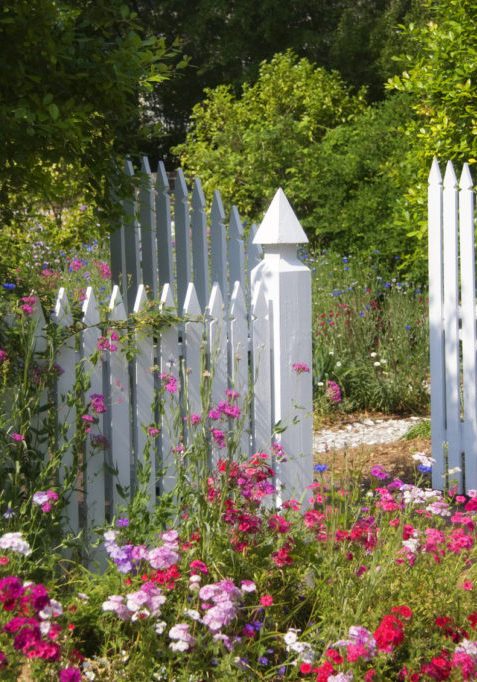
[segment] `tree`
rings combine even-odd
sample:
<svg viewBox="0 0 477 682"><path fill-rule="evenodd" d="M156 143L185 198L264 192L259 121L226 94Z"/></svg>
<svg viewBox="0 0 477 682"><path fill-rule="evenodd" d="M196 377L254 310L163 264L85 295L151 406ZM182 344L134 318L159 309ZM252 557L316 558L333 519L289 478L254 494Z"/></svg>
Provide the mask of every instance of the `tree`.
<svg viewBox="0 0 477 682"><path fill-rule="evenodd" d="M417 267L425 266L427 251L427 214L426 199L427 177L433 155L444 161L449 159L460 164L466 161L472 164L477 163L477 100L476 93L477 71L477 4L472 0L423 0L421 20L408 26L404 32L411 49L401 57L402 74L391 79L388 88L404 92L409 96L415 116L408 121L405 132L410 142L408 153L402 163L409 163L411 158L416 171L413 184L408 187L402 207L402 220L411 236L419 242L412 258Z"/></svg>
<svg viewBox="0 0 477 682"><path fill-rule="evenodd" d="M0 79L0 219L4 227L0 239L8 246L12 236L19 239L36 222L38 228L58 230L64 226L63 209L86 204L89 210L77 213L69 235L59 235L62 240L86 238L95 230L97 222L107 223L114 205L110 188L121 185L122 156L127 152L134 153L141 138L141 94L168 75L167 61L170 57L164 39L146 36L127 2L119 0L4 0L0 10L0 57L2 64Z"/></svg>
<svg viewBox="0 0 477 682"><path fill-rule="evenodd" d="M371 101L383 98L385 78L394 73L392 61L386 58L399 38L395 28L396 23L403 21L412 6L412 0L290 0L286 2L246 0L190 0L186 3L181 0L136 0L135 6L142 23L170 40L177 36L182 40L182 48L190 60L189 67L177 78L169 80L151 99L151 107L157 119L166 122L167 133L160 146L161 153L167 155L171 146L183 141L187 132L192 107L203 99L203 90L225 84L231 86L233 93L239 96L243 83L257 80L261 62L272 59L274 54L291 49L300 57L304 57L325 68L339 71L346 82L356 90L366 86Z"/></svg>
<svg viewBox="0 0 477 682"><path fill-rule="evenodd" d="M362 95L352 95L338 74L313 66L307 59L299 59L289 51L261 64L258 80L252 85L244 84L241 97L235 97L230 87L222 86L207 91L205 100L193 108L192 125L185 142L174 150L186 170L201 177L205 191L219 188L226 202L235 202L244 216L251 220L258 219L278 187L283 187L304 226L314 229L312 170L320 143L329 130L354 117L366 107Z"/></svg>

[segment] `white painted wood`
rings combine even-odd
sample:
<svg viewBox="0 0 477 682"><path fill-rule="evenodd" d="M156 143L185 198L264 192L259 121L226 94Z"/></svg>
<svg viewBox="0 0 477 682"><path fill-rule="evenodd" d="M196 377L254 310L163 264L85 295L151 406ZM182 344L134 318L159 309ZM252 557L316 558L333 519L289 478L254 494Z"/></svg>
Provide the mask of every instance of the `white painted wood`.
<svg viewBox="0 0 477 682"><path fill-rule="evenodd" d="M461 469L461 455L462 451L459 395L460 389L459 334L458 306L459 302L458 277L458 201L457 180L452 163L448 161L443 184L443 230L444 270L445 367L446 397L446 412L448 455L448 463L449 469ZM462 472L456 472L451 478L457 481L460 489L462 485Z"/></svg>
<svg viewBox="0 0 477 682"><path fill-rule="evenodd" d="M230 387L240 394L235 402L240 408L242 413L247 409L247 414L242 414L240 421L243 425L240 441L240 450L239 455L250 455L250 422L247 418L248 410L247 400L248 394L248 379L249 373L248 350L249 332L247 311L244 294L240 281L235 281L231 297L229 323L230 327L229 340L230 361L229 363Z"/></svg>
<svg viewBox="0 0 477 682"><path fill-rule="evenodd" d="M211 212L211 280L212 284L216 282L219 284L223 301L227 301L228 297L227 264L227 251L225 223L225 214L220 193L215 191L213 197Z"/></svg>
<svg viewBox="0 0 477 682"><path fill-rule="evenodd" d="M246 281L244 245L243 238L243 227L237 207L233 206L231 211L229 227L228 246L229 272L229 286L232 292L235 281L239 281L243 287Z"/></svg>
<svg viewBox="0 0 477 682"><path fill-rule="evenodd" d="M144 155L141 160L141 186L139 192L139 221L141 234L142 264L143 282L154 299L158 297L158 272L156 238L155 198L154 191L153 180L149 163L148 158Z"/></svg>
<svg viewBox="0 0 477 682"><path fill-rule="evenodd" d="M105 523L105 482L104 451L91 447L91 438L87 436L85 452L85 500L87 528L90 540L93 538L92 532L94 528ZM97 343L101 334L99 328L100 318L98 306L92 288L88 287L86 291L86 297L83 303L83 322L86 326L81 335L81 342L84 370L90 378L90 386L85 395L85 401L89 404L92 394L104 394L103 385L102 366L100 361L95 366L91 361L91 356L97 352ZM103 419L101 415L94 415L98 420L98 426L92 428L91 434L103 432Z"/></svg>
<svg viewBox="0 0 477 682"><path fill-rule="evenodd" d="M33 444L37 451L42 453L44 459L46 460L48 456L48 441L49 439L47 429L48 412L47 408L49 400L48 389L42 389L39 395L36 414L32 415L31 424L31 432L36 436ZM36 298L31 316L32 322L35 326L33 353L33 361L40 373L46 369L48 362L45 356L48 346L46 334L46 322L40 302L38 298Z"/></svg>
<svg viewBox="0 0 477 682"><path fill-rule="evenodd" d="M147 429L157 423L154 407L154 381L153 368L155 364L155 357L153 339L150 335L137 330L135 334L135 342L136 354L134 362L135 392L135 432L133 436L135 457L137 462L145 466L147 454L149 455L150 474L147 489L149 497L149 509L153 509L156 499L156 457L155 438L151 446L151 440L147 434ZM144 286L140 285L138 289L134 309L135 314L141 313L147 307L147 297Z"/></svg>
<svg viewBox="0 0 477 682"><path fill-rule="evenodd" d="M459 205L460 262L461 274L462 337L463 400L464 404L464 418L463 447L465 454L465 485L467 490L477 488L477 401L476 390L477 372L476 351L477 345L475 317L475 262L473 182L468 165L464 164L460 180Z"/></svg>
<svg viewBox="0 0 477 682"><path fill-rule="evenodd" d="M262 261L263 257L263 250L260 244L255 243L255 237L258 228L256 224L252 224L250 229L248 242L247 247L247 265L249 276L249 280L251 275L252 270Z"/></svg>
<svg viewBox="0 0 477 682"><path fill-rule="evenodd" d="M166 389L162 393L161 446L161 460L162 468L161 491L166 493L172 491L177 480L176 467L176 460L180 460L181 456L180 450L182 443L182 429L179 397L178 393L169 393ZM161 375L170 375L176 380L179 392L179 359L178 330L174 327L170 327L161 333L159 352L159 363ZM170 286L166 284L163 289L160 302L160 308L175 308L175 303ZM166 381L161 383L164 387Z"/></svg>
<svg viewBox="0 0 477 682"><path fill-rule="evenodd" d="M253 241L263 244L264 250L264 264L257 266L265 286L265 296L273 311L272 326L273 352L273 414L275 422L287 429L275 438L285 451L288 459L276 462L277 484L283 488L278 495L278 501L292 497L301 497L313 479L312 430L312 381L311 372L304 372L298 375L293 369L294 363L305 363L310 369L312 362L311 333L311 271L297 258L297 244L308 241L282 190L278 190Z"/></svg>
<svg viewBox="0 0 477 682"><path fill-rule="evenodd" d="M191 255L190 221L188 201L188 192L183 172L180 168L176 173L175 194L175 235L176 257L177 301L179 311L183 308L185 298L188 284L192 278Z"/></svg>
<svg viewBox="0 0 477 682"><path fill-rule="evenodd" d="M58 431L57 444L58 450L63 452L62 460L59 470L59 483L62 487L66 478L72 481L72 488L69 492L65 510L69 528L76 535L79 531L78 482L77 477L78 464L74 459L74 454L72 444L76 428L76 408L73 400L76 368L76 363L80 360L76 352L74 335L72 331L62 344L57 353L56 360L59 370L56 385L57 424ZM58 326L66 330L72 325L73 321L69 304L65 289L61 287L56 300L53 320Z"/></svg>
<svg viewBox="0 0 477 682"><path fill-rule="evenodd" d="M203 346L204 325L201 308L193 283L189 283L183 310L185 318L183 340L183 346L185 385L184 390L187 421L192 414L202 416L201 385L202 356ZM189 423L185 439L189 445L193 437L194 429Z"/></svg>
<svg viewBox="0 0 477 682"><path fill-rule="evenodd" d="M126 309L130 311L133 309L134 301L138 285L142 280L142 274L140 264L140 254L141 246L140 241L139 224L136 218L136 204L134 195L123 201L124 215L124 240L125 258L126 278L124 285L123 291L127 292L125 301ZM126 160L125 165L125 172L127 176L134 177L134 171L133 166L130 160Z"/></svg>
<svg viewBox="0 0 477 682"><path fill-rule="evenodd" d="M429 176L428 201L428 238L429 260L429 319L430 351L431 393L431 432L432 454L436 461L432 470L432 484L435 489L442 489L444 480L444 461L447 435L445 428L446 411L445 400L445 372L443 302L443 249L442 216L442 178L437 160L434 159Z"/></svg>
<svg viewBox="0 0 477 682"><path fill-rule="evenodd" d="M251 317L251 337L252 377L254 394L253 409L252 452L264 452L271 455L272 414L270 347L270 325L268 304L264 294L264 287L261 282L257 282L252 296Z"/></svg>
<svg viewBox="0 0 477 682"><path fill-rule="evenodd" d="M217 281L212 288L210 299L206 311L206 324L208 344L209 368L211 375L211 393L212 405L216 406L219 401L223 401L226 397L226 391L228 386L227 365L227 337L226 322L224 318L224 306L221 292ZM224 456L225 450L217 445L216 441L212 439L212 462L216 462L219 457ZM220 423L212 423L212 427L224 431L224 425Z"/></svg>
<svg viewBox="0 0 477 682"><path fill-rule="evenodd" d="M157 249L159 276L159 284L161 289L165 283L173 284L174 278L172 252L172 240L169 183L164 164L160 161L157 168L156 191L156 209Z"/></svg>
<svg viewBox="0 0 477 682"><path fill-rule="evenodd" d="M208 247L206 225L205 200L200 180L197 177L194 182L194 187L192 195L192 241L193 263L193 275L196 293L203 312L208 301L209 291Z"/></svg>
<svg viewBox="0 0 477 682"><path fill-rule="evenodd" d="M110 403L111 425L110 441L112 466L117 472L112 483L112 498L113 513L116 514L119 507L127 504L130 498L131 486L131 469L133 465L131 430L131 412L129 378L129 363L121 349L121 342L124 332L117 331L120 337L119 341L114 343L117 349L109 352L110 384ZM127 320L126 312L118 286L114 286L109 305L109 318L111 322L123 322ZM125 491L129 492L125 500L118 492L117 484Z"/></svg>

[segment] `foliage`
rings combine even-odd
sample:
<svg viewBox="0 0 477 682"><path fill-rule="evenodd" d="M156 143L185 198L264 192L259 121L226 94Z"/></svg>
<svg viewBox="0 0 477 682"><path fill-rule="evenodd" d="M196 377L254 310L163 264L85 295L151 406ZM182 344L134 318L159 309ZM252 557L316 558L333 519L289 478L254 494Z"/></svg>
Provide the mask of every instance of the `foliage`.
<svg viewBox="0 0 477 682"><path fill-rule="evenodd" d="M162 33L169 42L177 36L189 60L189 67L176 78L169 79L148 102L155 118L166 121L166 137L160 141L160 155L169 155L171 146L183 142L188 129L190 113L194 105L203 100L203 89L228 84L236 96L244 83L256 81L261 61L271 59L276 53L291 49L297 54L325 68L339 71L344 80L356 90L365 86L372 101L383 98L383 87L386 77L395 73L396 68L389 56L400 49L401 37L394 27L408 16L413 4L410 0L368 0L358 3L353 0L310 0L277 4L271 0L240 0L232 4L223 0L190 0L187 4L176 0L138 0L135 4L141 22L155 33ZM149 153L158 153L155 146Z"/></svg>
<svg viewBox="0 0 477 682"><path fill-rule="evenodd" d="M409 94L416 115L407 122L405 133L410 145L404 157L405 164L411 156L416 169L414 182L408 188L402 208L402 220L411 236L418 240L413 256L418 265L424 261L427 255L426 186L432 156L459 163L468 162L472 164L476 162L477 152L475 140L477 113L475 93L475 81L477 65L477 6L472 0L426 0L422 4L422 14L420 20L407 26L405 33L410 50L399 58L403 69L401 76L396 76L389 81L388 87Z"/></svg>
<svg viewBox="0 0 477 682"><path fill-rule="evenodd" d="M269 63L262 63L258 80L254 85L244 85L241 98L235 97L230 88L223 86L207 91L206 100L194 108L192 116L193 125L184 144L175 149L187 171L200 176L205 190L220 189L226 202L235 203L247 218L256 219L274 194L278 186L282 185L305 227L313 224L313 215L309 207L313 189L310 180L320 142L328 130L343 122L351 119L364 108L363 97L351 94L337 74L315 67L305 59L299 59L290 52L276 55Z"/></svg>
<svg viewBox="0 0 477 682"><path fill-rule="evenodd" d="M427 411L429 398L427 389L429 373L428 346L427 301L422 291L392 278L381 277L386 271L378 268L377 256L367 259L361 256L340 257L330 253L313 259L310 263L315 270L313 299L314 349L314 376L317 410L341 409L345 411L370 410L399 413L421 413ZM341 389L342 401L330 401L329 380L336 382Z"/></svg>
<svg viewBox="0 0 477 682"><path fill-rule="evenodd" d="M3 269L21 258L25 234L35 234L36 238L55 243L57 249L79 244L86 234L92 238L107 229L118 215L117 201L112 194L113 187L118 194L125 190L122 155L137 151L142 137L140 99L154 83L162 81L169 75L171 54L162 38L147 37L127 2L116 0L92 2L85 0L79 2L43 0L33 3L15 0L2 3L0 14L0 55L4 67L1 75L0 122L2 154L0 168L0 250Z"/></svg>

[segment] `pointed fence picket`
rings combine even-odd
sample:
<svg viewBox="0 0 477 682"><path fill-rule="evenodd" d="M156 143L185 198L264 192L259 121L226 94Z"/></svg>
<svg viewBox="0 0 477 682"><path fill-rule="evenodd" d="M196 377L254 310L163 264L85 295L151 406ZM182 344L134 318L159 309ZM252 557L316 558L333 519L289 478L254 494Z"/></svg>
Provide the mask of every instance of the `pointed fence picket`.
<svg viewBox="0 0 477 682"><path fill-rule="evenodd" d="M455 481L460 492L477 488L477 416L476 393L477 370L476 353L475 248L473 183L466 163L458 183L452 163L448 162L443 182L438 163L434 160L429 177L429 314L430 336L431 402L431 431L433 456L436 461L433 467L433 486L440 489Z"/></svg>
<svg viewBox="0 0 477 682"><path fill-rule="evenodd" d="M180 371L180 358L178 336L178 330L173 327L166 330L161 334L159 350L159 361L161 384L162 411L161 430L161 450L162 454L161 471L162 475L160 485L161 492L170 492L174 488L176 477L175 455L179 456L183 447L182 436L182 424L180 420L179 405ZM160 302L160 309L175 308L175 303L170 286L166 284L163 289Z"/></svg>
<svg viewBox="0 0 477 682"><path fill-rule="evenodd" d="M238 396L234 401L243 413L248 398L249 368L248 356L249 350L249 333L246 304L242 286L240 281L235 281L230 303L229 338L228 348L229 352L229 359L228 364L229 368L230 386L232 390L237 392ZM250 423L242 416L243 424L240 441L240 454L250 455Z"/></svg>
<svg viewBox="0 0 477 682"><path fill-rule="evenodd" d="M131 483L134 478L133 461L131 457L131 412L129 382L129 364L125 355L121 350L125 331L117 330L118 340L111 340L109 354L109 410L111 426L110 435L111 462L115 475L112 488L112 501L114 514L120 505L127 504L130 498L131 488ZM114 285L109 305L109 319L111 323L125 323L128 319L118 286Z"/></svg>
<svg viewBox="0 0 477 682"><path fill-rule="evenodd" d="M184 376L184 396L186 407L186 416L189 420L193 414L195 419L202 414L202 402L200 390L202 378L202 367L204 324L201 313L201 307L193 283L189 283L183 310L185 321L183 338ZM192 440L194 429L192 423L186 423L185 443L189 445Z"/></svg>
<svg viewBox="0 0 477 682"><path fill-rule="evenodd" d="M100 315L96 299L92 287L87 287L86 296L83 306L83 322L85 327L81 335L81 343L83 370L89 382L84 398L86 406L90 406L92 395L103 395L103 377L102 366L100 362L94 363L91 358L98 353L98 341L101 335L99 326L100 322ZM105 468L104 451L99 448L95 448L91 437L87 437L86 441L84 466L85 476L84 484L85 496L84 503L87 529L91 529L98 526L104 525L106 517ZM102 414L91 414L92 409L88 409L88 414L96 419L99 433L103 434L103 421Z"/></svg>
<svg viewBox="0 0 477 682"><path fill-rule="evenodd" d="M56 359L59 374L56 384L57 441L56 446L62 454L62 460L59 470L59 483L62 487L66 480L70 481L70 491L66 504L66 514L72 533L77 534L80 528L79 519L79 512L77 464L73 447L76 428L76 409L74 399L74 394L76 378L76 366L79 359L77 353L74 335L70 332L60 347ZM53 319L60 329L66 331L72 326L73 320L65 289L61 287L56 301Z"/></svg>

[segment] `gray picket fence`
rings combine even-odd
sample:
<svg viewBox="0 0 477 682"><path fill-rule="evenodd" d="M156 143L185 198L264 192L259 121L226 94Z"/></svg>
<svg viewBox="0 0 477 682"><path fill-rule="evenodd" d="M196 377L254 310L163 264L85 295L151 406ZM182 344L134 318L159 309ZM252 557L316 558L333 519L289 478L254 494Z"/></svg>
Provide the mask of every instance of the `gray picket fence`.
<svg viewBox="0 0 477 682"><path fill-rule="evenodd" d="M99 309L93 289L88 288L83 306L83 329L79 345L70 341L61 348L57 361L63 370L57 385L58 419L68 424L65 445L71 440L75 426L75 413L68 396L72 393L77 365L82 357L91 383L84 397L86 404L94 394L105 395L106 411L97 416L97 430L109 440L106 449L94 447L94 432L90 433L81 483L68 502L68 519L73 530L79 529L82 504L88 529L100 525L125 503L118 490L133 490L137 466L148 447L151 465L148 487L152 506L160 494L171 491L176 483L176 462L193 439L193 429L177 427L177 411L202 414L201 385L204 366L210 374L212 405L226 399L227 388L238 392L244 426L238 450L239 457L261 451L272 455L278 493L275 501L302 496L313 479L312 430L311 324L311 272L297 256L297 246L308 240L282 190L278 190L258 230L252 229L246 245L238 210L232 207L228 229L219 192L215 192L209 221L199 179L195 181L190 201L182 171L177 172L174 197L170 197L164 165L160 162L155 183L146 158L142 161L144 180L137 196L125 202L125 221L111 238L111 266L114 285L109 305L109 320L126 322L132 313L140 313L152 299L160 308L176 310L184 321L154 337L137 333L135 358L129 361L119 350L102 350L95 365L86 359L97 350L101 334ZM72 319L66 290L59 291L54 319L58 325L69 325ZM163 391L161 411L154 405L162 374L178 385L177 395ZM213 463L223 452L212 439L210 456ZM67 449L63 472L73 465L73 453ZM147 439L150 425L161 430L157 437ZM133 174L132 164L126 163L127 173Z"/></svg>
<svg viewBox="0 0 477 682"><path fill-rule="evenodd" d="M460 180L456 176L452 162L448 162L443 180L438 162L434 160L429 177L428 211L429 215L429 296L432 454L436 462L433 467L433 486L441 490L447 481L456 480L460 492L477 489L477 413L476 306L474 189L468 165L464 164Z"/></svg>

